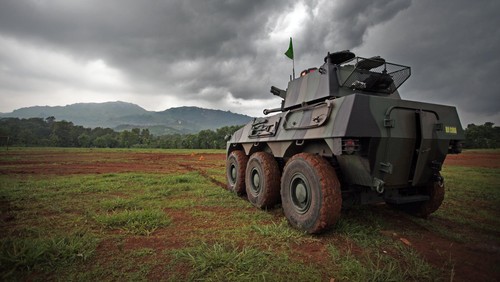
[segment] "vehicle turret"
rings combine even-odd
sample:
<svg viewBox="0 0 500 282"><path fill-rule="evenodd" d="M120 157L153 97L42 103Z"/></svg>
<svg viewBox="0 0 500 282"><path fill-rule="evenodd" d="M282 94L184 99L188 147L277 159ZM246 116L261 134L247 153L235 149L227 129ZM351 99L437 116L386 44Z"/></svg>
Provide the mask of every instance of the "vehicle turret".
<svg viewBox="0 0 500 282"><path fill-rule="evenodd" d="M387 62L379 56L368 58L356 57L356 55L348 50L329 54L324 58L324 64L317 68L312 68L306 69L301 72L299 77L290 81L286 91L273 86L271 88L271 93L284 99L280 108L263 110L265 115L278 111L284 111L298 107L314 103L323 99L336 98L353 94L358 93L383 96L391 98L400 98L399 94L396 90L411 76L411 69L410 67Z"/></svg>

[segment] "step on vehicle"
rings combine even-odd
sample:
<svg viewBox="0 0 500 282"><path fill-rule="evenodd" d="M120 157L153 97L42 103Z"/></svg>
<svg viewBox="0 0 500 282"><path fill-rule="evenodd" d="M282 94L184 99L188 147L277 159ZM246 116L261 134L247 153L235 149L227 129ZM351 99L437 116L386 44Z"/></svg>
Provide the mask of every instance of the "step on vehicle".
<svg viewBox="0 0 500 282"><path fill-rule="evenodd" d="M286 90L271 86L271 93L282 98L281 107L263 110L266 117L256 118L232 135L227 143L227 158L226 165L227 189L241 195L247 195L249 201L258 208L267 209L281 203L285 215L291 226L310 233L319 233L331 227L338 221L343 207L384 202L418 216L425 217L437 210L443 201L445 191L443 178L440 174L446 155L460 153L464 133L455 107L405 100L401 99L397 89L410 77L411 71L410 67L387 62L381 57L362 58L349 51L327 54L320 68L312 68L302 71L299 77L290 81Z"/></svg>

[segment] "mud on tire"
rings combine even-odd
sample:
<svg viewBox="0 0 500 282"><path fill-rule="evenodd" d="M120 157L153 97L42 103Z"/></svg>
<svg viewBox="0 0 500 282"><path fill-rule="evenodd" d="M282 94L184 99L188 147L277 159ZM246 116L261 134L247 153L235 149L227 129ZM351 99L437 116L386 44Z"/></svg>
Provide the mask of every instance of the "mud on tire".
<svg viewBox="0 0 500 282"><path fill-rule="evenodd" d="M246 193L249 201L255 206L259 208L271 208L279 202L280 198L280 172L278 164L271 154L264 152L256 152L250 156L246 169L246 175L245 179Z"/></svg>
<svg viewBox="0 0 500 282"><path fill-rule="evenodd" d="M228 157L226 161L226 171L227 185L227 189L234 192L239 195L243 195L246 191L245 186L245 174L248 158L243 151L239 150L231 152Z"/></svg>
<svg viewBox="0 0 500 282"><path fill-rule="evenodd" d="M424 202L419 203L414 209L414 214L420 217L424 217L425 218L439 209L444 199L445 191L445 187L444 182L440 182L436 181L437 182L432 182L427 185L424 189L424 193L430 197L430 199Z"/></svg>
<svg viewBox="0 0 500 282"><path fill-rule="evenodd" d="M334 169L323 157L306 153L301 153L292 157L286 164L281 180L281 196L284 213L290 224L294 227L305 231L309 233L318 233L329 228L336 223L340 216L342 201L340 185Z"/></svg>

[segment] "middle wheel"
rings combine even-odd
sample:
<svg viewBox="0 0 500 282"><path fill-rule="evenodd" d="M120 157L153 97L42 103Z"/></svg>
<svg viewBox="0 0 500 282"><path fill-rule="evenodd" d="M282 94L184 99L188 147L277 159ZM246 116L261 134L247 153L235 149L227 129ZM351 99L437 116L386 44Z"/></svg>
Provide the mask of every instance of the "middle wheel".
<svg viewBox="0 0 500 282"><path fill-rule="evenodd" d="M271 208L279 202L280 196L280 170L277 162L271 154L264 152L257 152L252 154L247 164L245 176L245 183L248 200L255 206L259 208Z"/></svg>

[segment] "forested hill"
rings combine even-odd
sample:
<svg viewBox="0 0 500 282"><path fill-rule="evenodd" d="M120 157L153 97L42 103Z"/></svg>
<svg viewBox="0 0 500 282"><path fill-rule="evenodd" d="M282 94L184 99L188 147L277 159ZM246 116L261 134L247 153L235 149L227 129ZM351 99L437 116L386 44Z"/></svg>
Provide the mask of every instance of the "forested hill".
<svg viewBox="0 0 500 282"><path fill-rule="evenodd" d="M64 120L69 121L76 125L94 128L98 127L107 128L112 128L119 131L124 130L129 130L133 128L147 129L156 136L160 135L180 133L195 133L205 129L212 129L212 130L226 126L239 125L245 124L252 119L251 117L226 111L206 109L195 107L187 107L171 108L160 112L148 111L135 104L117 101L118 102L94 103L80 103L64 106L40 106L28 107L15 110L13 112L0 114L1 117L33 118L31 117L45 118L53 116L58 120Z"/></svg>

